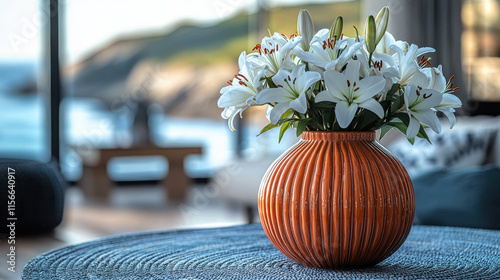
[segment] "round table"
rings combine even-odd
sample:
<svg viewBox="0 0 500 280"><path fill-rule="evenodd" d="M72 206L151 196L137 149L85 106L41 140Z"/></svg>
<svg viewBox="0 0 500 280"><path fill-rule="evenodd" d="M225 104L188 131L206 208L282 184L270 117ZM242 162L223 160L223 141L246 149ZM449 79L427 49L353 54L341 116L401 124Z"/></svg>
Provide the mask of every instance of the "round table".
<svg viewBox="0 0 500 280"><path fill-rule="evenodd" d="M170 279L500 279L500 231L446 227L414 226L407 240L395 254L378 265L362 269L350 270L332 270L308 268L293 262L280 253L268 240L260 224L219 228L182 230L140 233L114 236L51 251L38 256L27 263L23 270L22 279Z"/></svg>

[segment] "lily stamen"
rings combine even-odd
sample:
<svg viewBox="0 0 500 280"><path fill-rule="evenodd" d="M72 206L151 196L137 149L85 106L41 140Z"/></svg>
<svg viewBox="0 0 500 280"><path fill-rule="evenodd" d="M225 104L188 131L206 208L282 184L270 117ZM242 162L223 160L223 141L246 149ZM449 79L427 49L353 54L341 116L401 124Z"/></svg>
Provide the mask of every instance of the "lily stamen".
<svg viewBox="0 0 500 280"><path fill-rule="evenodd" d="M251 50L253 51L258 50L259 54L261 54L262 56L261 49L261 44L256 44L256 46Z"/></svg>
<svg viewBox="0 0 500 280"><path fill-rule="evenodd" d="M426 58L422 55L419 60L418 63L418 64L421 68L430 67L433 65L430 62L431 58L430 57Z"/></svg>
<svg viewBox="0 0 500 280"><path fill-rule="evenodd" d="M244 80L248 82L248 79L243 75L239 73L240 74L235 75L235 78L239 79L237 80L241 80L241 79L237 77L242 77Z"/></svg>
<svg viewBox="0 0 500 280"><path fill-rule="evenodd" d="M459 90L461 88L459 87L454 87L454 82L453 84L452 79L454 79L455 75L452 75L449 79L446 86L446 90L445 90L446 92L450 91L454 91L455 92Z"/></svg>
<svg viewBox="0 0 500 280"><path fill-rule="evenodd" d="M375 68L377 68L380 72L383 66L383 61L381 60L379 61L373 61L372 63L374 67Z"/></svg>

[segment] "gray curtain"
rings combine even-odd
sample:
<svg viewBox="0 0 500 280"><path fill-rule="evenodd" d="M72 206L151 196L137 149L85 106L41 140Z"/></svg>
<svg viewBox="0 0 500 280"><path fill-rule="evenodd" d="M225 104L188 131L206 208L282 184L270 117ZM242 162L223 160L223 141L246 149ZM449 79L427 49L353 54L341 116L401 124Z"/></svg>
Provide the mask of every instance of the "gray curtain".
<svg viewBox="0 0 500 280"><path fill-rule="evenodd" d="M461 11L463 0L390 0L363 0L362 11L363 19L370 14L376 16L377 12L384 6L389 6L390 10L390 17L388 31L394 35L396 39L407 41L421 47L425 46L435 48L436 52L428 55L432 57L431 62L433 66L442 65L444 74L447 78L455 75L453 81L455 85L461 88L456 94L464 103L469 95L466 90L466 86L462 71L461 40L462 28ZM457 111L458 114L464 114L465 110Z"/></svg>

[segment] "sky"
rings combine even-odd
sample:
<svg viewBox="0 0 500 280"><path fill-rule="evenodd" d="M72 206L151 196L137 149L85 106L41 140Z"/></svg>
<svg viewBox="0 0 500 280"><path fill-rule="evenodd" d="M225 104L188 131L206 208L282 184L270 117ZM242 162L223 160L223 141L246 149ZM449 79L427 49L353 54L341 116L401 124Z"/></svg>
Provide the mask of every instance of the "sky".
<svg viewBox="0 0 500 280"><path fill-rule="evenodd" d="M293 5L308 2L326 2L330 0L181 0L60 0L62 13L65 24L61 33L65 34L63 59L68 63L72 63L91 53L96 49L122 36L136 34L147 31L149 33L162 33L166 32L180 22L187 21L195 21L210 24L228 18L241 11L248 11L255 10L258 2L266 2L268 6L285 5ZM42 39L40 30L47 26L48 10L39 8L42 0L0 0L0 59L15 59L24 58L31 59L39 56Z"/></svg>

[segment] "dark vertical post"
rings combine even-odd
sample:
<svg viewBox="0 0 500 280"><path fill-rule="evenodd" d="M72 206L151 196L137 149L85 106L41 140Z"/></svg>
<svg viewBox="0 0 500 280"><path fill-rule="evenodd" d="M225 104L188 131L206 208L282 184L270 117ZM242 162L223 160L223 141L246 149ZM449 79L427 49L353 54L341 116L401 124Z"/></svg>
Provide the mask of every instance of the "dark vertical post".
<svg viewBox="0 0 500 280"><path fill-rule="evenodd" d="M243 147L244 135L244 121L239 115L237 116L236 116L234 120L234 124L236 131L236 138L235 140L236 144L235 149L236 155L237 157L241 157L243 156L243 152L244 146Z"/></svg>
<svg viewBox="0 0 500 280"><path fill-rule="evenodd" d="M48 0L47 3L49 7L49 70L50 107L49 105L50 117L50 131L51 153L52 157L58 161L60 160L60 117L59 113L61 98L61 84L60 80L59 57L59 5L58 0Z"/></svg>
<svg viewBox="0 0 500 280"><path fill-rule="evenodd" d="M257 12L253 15L249 15L249 31L248 29L250 43L249 46L250 50L257 43L259 43L263 36L267 36L268 19L267 0L257 0L256 4L257 6ZM236 133L235 146L236 152L236 156L241 157L243 156L244 144L244 136L245 121L238 116L235 117L234 122ZM250 34L256 37L254 38L250 38Z"/></svg>

